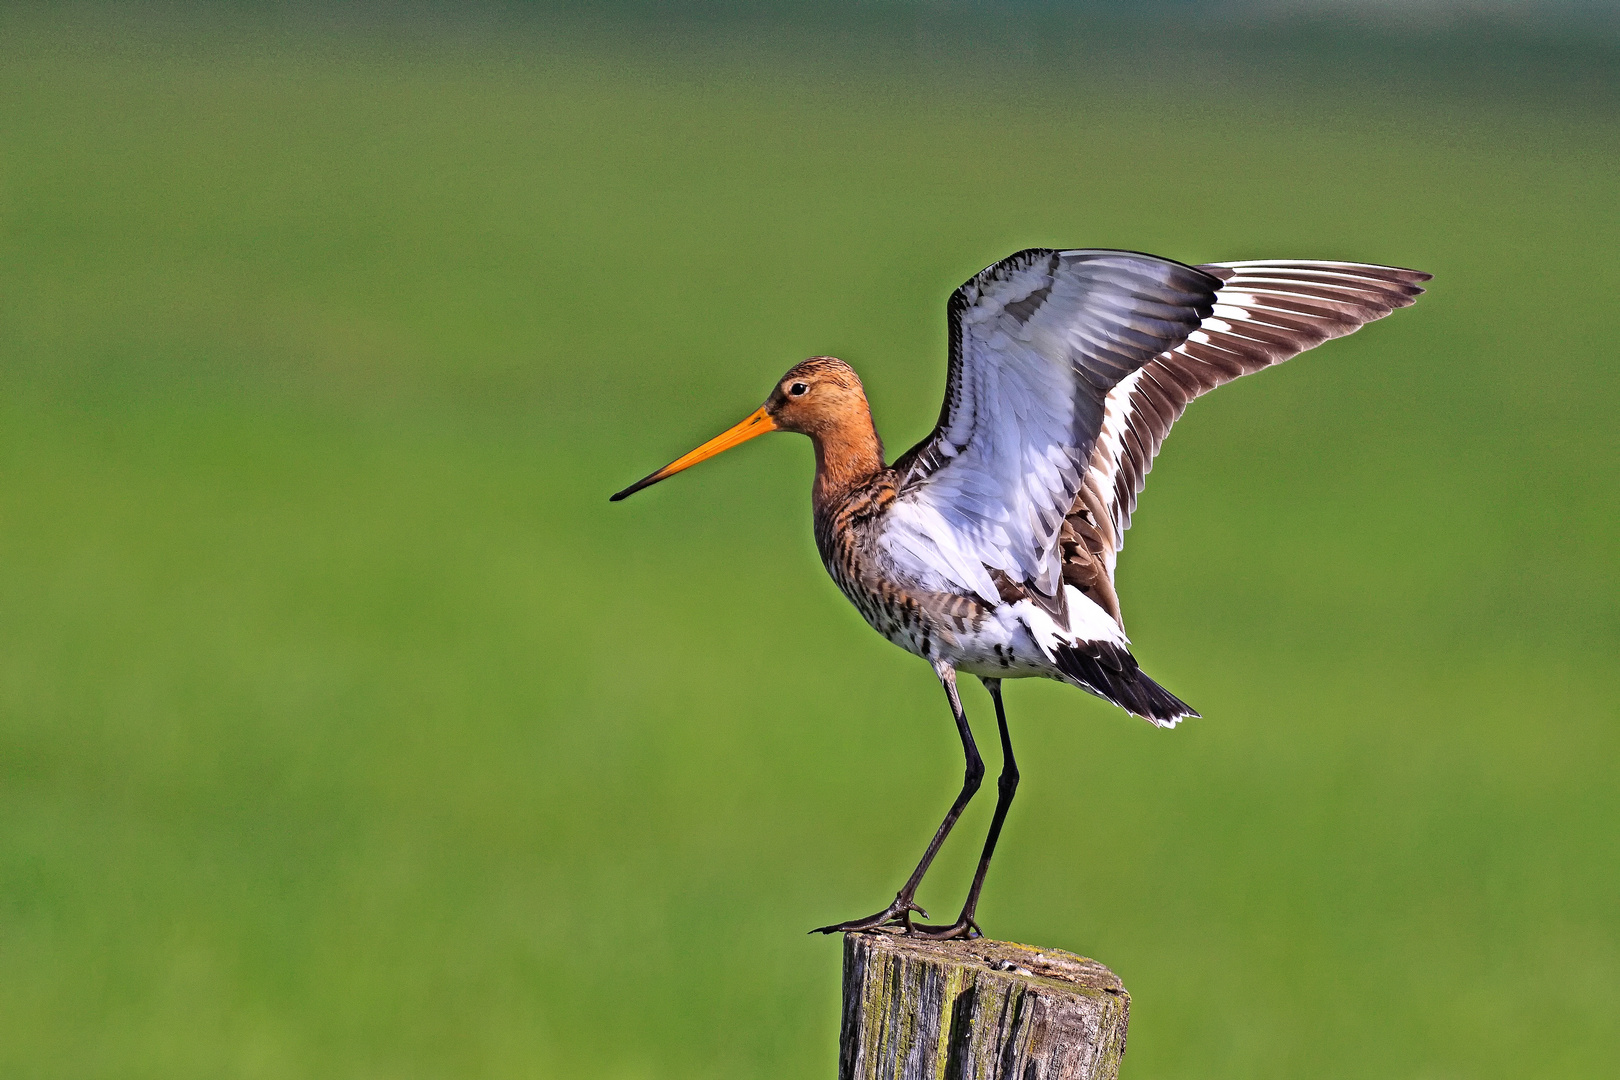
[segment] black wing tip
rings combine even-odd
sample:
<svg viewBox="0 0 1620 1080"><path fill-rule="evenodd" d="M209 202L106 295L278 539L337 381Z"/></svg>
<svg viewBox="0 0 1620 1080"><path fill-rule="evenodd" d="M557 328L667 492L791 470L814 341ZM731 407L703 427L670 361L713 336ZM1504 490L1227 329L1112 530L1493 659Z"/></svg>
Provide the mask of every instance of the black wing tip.
<svg viewBox="0 0 1620 1080"><path fill-rule="evenodd" d="M1401 289L1408 298L1407 302L1426 291L1420 283L1431 281L1435 275L1427 272L1408 268L1378 265L1366 267L1371 270L1383 271L1383 274L1367 275L1387 286Z"/></svg>

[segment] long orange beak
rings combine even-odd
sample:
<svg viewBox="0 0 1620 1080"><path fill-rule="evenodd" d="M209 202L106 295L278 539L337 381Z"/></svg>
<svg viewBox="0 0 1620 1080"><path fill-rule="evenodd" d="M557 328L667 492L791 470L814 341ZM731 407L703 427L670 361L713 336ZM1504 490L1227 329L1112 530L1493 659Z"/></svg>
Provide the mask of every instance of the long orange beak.
<svg viewBox="0 0 1620 1080"><path fill-rule="evenodd" d="M648 476L611 496L609 501L618 501L754 437L778 429L775 423L763 406L743 421Z"/></svg>

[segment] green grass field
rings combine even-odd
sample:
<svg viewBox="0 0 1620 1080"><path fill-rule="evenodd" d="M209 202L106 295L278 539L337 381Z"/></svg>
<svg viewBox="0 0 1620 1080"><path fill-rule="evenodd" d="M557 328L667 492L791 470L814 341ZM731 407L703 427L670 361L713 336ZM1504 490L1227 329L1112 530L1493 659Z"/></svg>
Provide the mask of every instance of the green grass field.
<svg viewBox="0 0 1620 1080"><path fill-rule="evenodd" d="M1280 256L1392 261L1437 275L1417 307L1198 403L1175 430L1139 509L1119 571L1128 624L1144 666L1207 717L1163 733L1055 683L1008 688L1025 781L980 911L989 933L1100 957L1134 994L1127 1078L1593 1078L1620 1071L1620 421L1613 323L1620 286L1620 127L1602 94L1526 98L1479 87L1142 71L1117 81L1017 61L886 66L785 50L684 49L679 40L238 25L221 16L145 24L37 12L5 15L0 72L0 1076L26 1078L829 1077L835 1066L839 947L806 929L875 909L893 894L956 788L961 757L931 672L866 629L817 565L809 529L810 450L800 439L767 438L617 506L606 495L745 415L793 360L830 351L861 369L892 454L924 435L939 407L947 292L985 264L1027 244L1133 247L1192 261ZM923 890L936 915L959 904L991 805L981 796ZM988 700L975 686L966 700L985 742Z"/></svg>

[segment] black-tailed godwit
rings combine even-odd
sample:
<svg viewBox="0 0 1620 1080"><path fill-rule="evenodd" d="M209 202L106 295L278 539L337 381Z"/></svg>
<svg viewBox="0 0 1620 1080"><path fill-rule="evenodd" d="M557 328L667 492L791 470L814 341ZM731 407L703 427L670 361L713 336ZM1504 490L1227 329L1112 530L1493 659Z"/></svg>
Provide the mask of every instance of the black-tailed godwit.
<svg viewBox="0 0 1620 1080"><path fill-rule="evenodd" d="M942 938L977 936L976 904L1019 777L1000 691L1004 678L1043 677L1070 683L1166 729L1197 713L1142 672L1128 647L1113 578L1116 560L1146 475L1170 427L1194 398L1240 376L1258 371L1412 303L1429 275L1401 268L1327 261L1254 261L1195 266L1127 251L1030 249L990 266L955 291L948 304L950 357L945 401L933 433L888 465L860 381L849 365L832 357L812 357L790 368L757 411L729 430L611 497L616 501L758 435L779 430L809 435L817 457L812 499L815 537L823 563L840 589L880 635L931 663L947 695L967 762L963 786L911 875L890 905L871 916L820 928L823 933L884 928ZM913 924L916 889L985 773L955 685L957 671L980 677L995 704L1004 763L993 818L966 901L953 924Z"/></svg>

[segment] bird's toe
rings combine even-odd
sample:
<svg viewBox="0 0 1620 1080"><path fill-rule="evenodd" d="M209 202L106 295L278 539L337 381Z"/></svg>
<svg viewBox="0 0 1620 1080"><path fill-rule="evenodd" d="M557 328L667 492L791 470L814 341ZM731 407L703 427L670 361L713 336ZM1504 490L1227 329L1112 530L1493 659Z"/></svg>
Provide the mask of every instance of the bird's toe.
<svg viewBox="0 0 1620 1080"><path fill-rule="evenodd" d="M927 919L927 912L909 898L899 897L884 910L867 917L817 928L809 933L831 934L880 930L909 934L914 930L910 918L913 912Z"/></svg>

